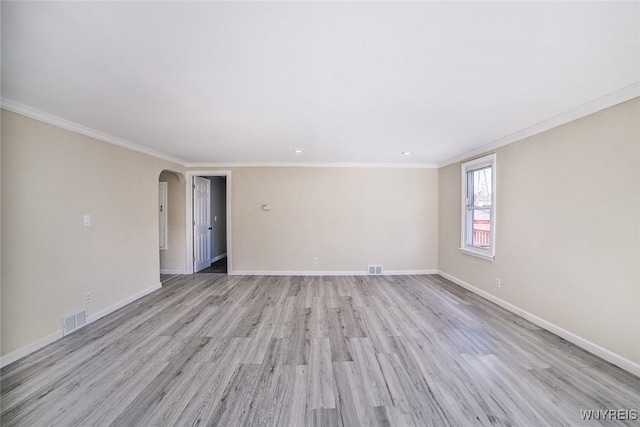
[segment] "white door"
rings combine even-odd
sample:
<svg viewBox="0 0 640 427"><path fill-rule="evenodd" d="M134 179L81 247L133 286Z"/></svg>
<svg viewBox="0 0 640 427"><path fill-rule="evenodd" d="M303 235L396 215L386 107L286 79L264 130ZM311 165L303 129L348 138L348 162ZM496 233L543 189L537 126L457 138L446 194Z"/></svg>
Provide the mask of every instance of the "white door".
<svg viewBox="0 0 640 427"><path fill-rule="evenodd" d="M211 232L210 209L210 180L200 177L194 177L193 190L193 231L194 253L194 272L208 268L211 264Z"/></svg>

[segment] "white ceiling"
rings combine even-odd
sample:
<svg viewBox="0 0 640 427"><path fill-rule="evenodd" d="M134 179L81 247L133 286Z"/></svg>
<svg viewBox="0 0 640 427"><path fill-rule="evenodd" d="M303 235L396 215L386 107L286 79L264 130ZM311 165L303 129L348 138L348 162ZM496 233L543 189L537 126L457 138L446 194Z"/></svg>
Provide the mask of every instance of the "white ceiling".
<svg viewBox="0 0 640 427"><path fill-rule="evenodd" d="M332 162L435 164L504 137L640 81L640 3L586 3L564 2L520 3L272 2L103 2L2 2L2 96L5 102L15 102L189 162L219 163ZM294 149L305 150L300 156L293 153Z"/></svg>

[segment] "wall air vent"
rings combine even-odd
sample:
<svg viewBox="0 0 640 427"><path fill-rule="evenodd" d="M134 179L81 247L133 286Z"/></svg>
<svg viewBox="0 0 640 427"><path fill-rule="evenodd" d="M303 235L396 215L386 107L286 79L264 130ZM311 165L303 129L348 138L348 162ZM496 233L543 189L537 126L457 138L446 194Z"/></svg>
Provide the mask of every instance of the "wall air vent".
<svg viewBox="0 0 640 427"><path fill-rule="evenodd" d="M87 318L85 309L83 311L76 313L62 319L63 327L63 337L70 333L85 325L86 325L86 318Z"/></svg>
<svg viewBox="0 0 640 427"><path fill-rule="evenodd" d="M383 269L382 265L369 265L368 268L368 275L382 275L383 273Z"/></svg>

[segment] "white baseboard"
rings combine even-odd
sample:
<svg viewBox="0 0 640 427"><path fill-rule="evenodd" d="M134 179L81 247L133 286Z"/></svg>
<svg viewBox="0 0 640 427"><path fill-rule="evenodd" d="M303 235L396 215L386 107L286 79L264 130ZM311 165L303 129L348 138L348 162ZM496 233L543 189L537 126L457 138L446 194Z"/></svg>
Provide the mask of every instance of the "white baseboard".
<svg viewBox="0 0 640 427"><path fill-rule="evenodd" d="M232 275L253 275L276 276L364 276L368 275L367 270L357 271L322 271L318 270L310 271L288 271L254 270L235 270L227 274ZM438 270L397 270L393 271L384 271L382 275L421 275L438 274Z"/></svg>
<svg viewBox="0 0 640 427"><path fill-rule="evenodd" d="M222 259L227 257L227 253L223 253L223 254L217 256L211 259L211 263L217 262L218 261Z"/></svg>
<svg viewBox="0 0 640 427"><path fill-rule="evenodd" d="M513 313L517 315L522 317L523 310L518 307L507 302L493 295L470 284L461 280L456 277L442 271L439 271L438 274L443 277L464 288L504 308Z"/></svg>
<svg viewBox="0 0 640 427"><path fill-rule="evenodd" d="M0 357L0 368L8 365L46 346L54 342L63 337L63 331L61 329L45 337ZM160 282L152 286L117 303L87 317L87 324L83 327L141 298L161 288L162 284Z"/></svg>
<svg viewBox="0 0 640 427"><path fill-rule="evenodd" d="M62 338L63 337L63 333L62 329L61 329L47 336L25 346L11 352L5 355L0 358L0 368L8 365Z"/></svg>
<svg viewBox="0 0 640 427"><path fill-rule="evenodd" d="M227 274L232 275L264 276L345 276L366 275L366 271L284 271L262 270L235 270Z"/></svg>
<svg viewBox="0 0 640 427"><path fill-rule="evenodd" d="M183 270L165 269L161 269L160 272L160 274L189 274L187 270Z"/></svg>
<svg viewBox="0 0 640 427"><path fill-rule="evenodd" d="M87 319L87 323L91 323L131 303L161 288L163 283L159 282L156 284L137 293L106 308L88 316Z"/></svg>
<svg viewBox="0 0 640 427"><path fill-rule="evenodd" d="M550 322L524 310L495 296L443 271L439 271L438 274L458 285L498 305L515 314L552 333L617 366L637 376L640 376L640 365L622 356Z"/></svg>
<svg viewBox="0 0 640 427"><path fill-rule="evenodd" d="M383 271L383 275L433 275L438 274L438 270L396 270L392 271Z"/></svg>

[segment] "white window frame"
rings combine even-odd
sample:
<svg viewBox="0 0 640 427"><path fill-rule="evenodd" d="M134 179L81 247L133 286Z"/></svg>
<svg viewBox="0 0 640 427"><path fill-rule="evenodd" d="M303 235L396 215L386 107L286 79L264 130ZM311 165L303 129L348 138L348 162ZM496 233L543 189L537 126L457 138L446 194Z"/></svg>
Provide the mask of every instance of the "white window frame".
<svg viewBox="0 0 640 427"><path fill-rule="evenodd" d="M496 184L497 180L496 161L496 153L488 155L461 164L461 240L460 249L463 253L488 260L493 261L495 256L496 205ZM483 248L471 245L469 236L472 229L472 218L469 214L474 210L469 207L470 199L468 196L469 172L487 167L491 167L491 172L492 198L490 210L490 242L488 248Z"/></svg>

